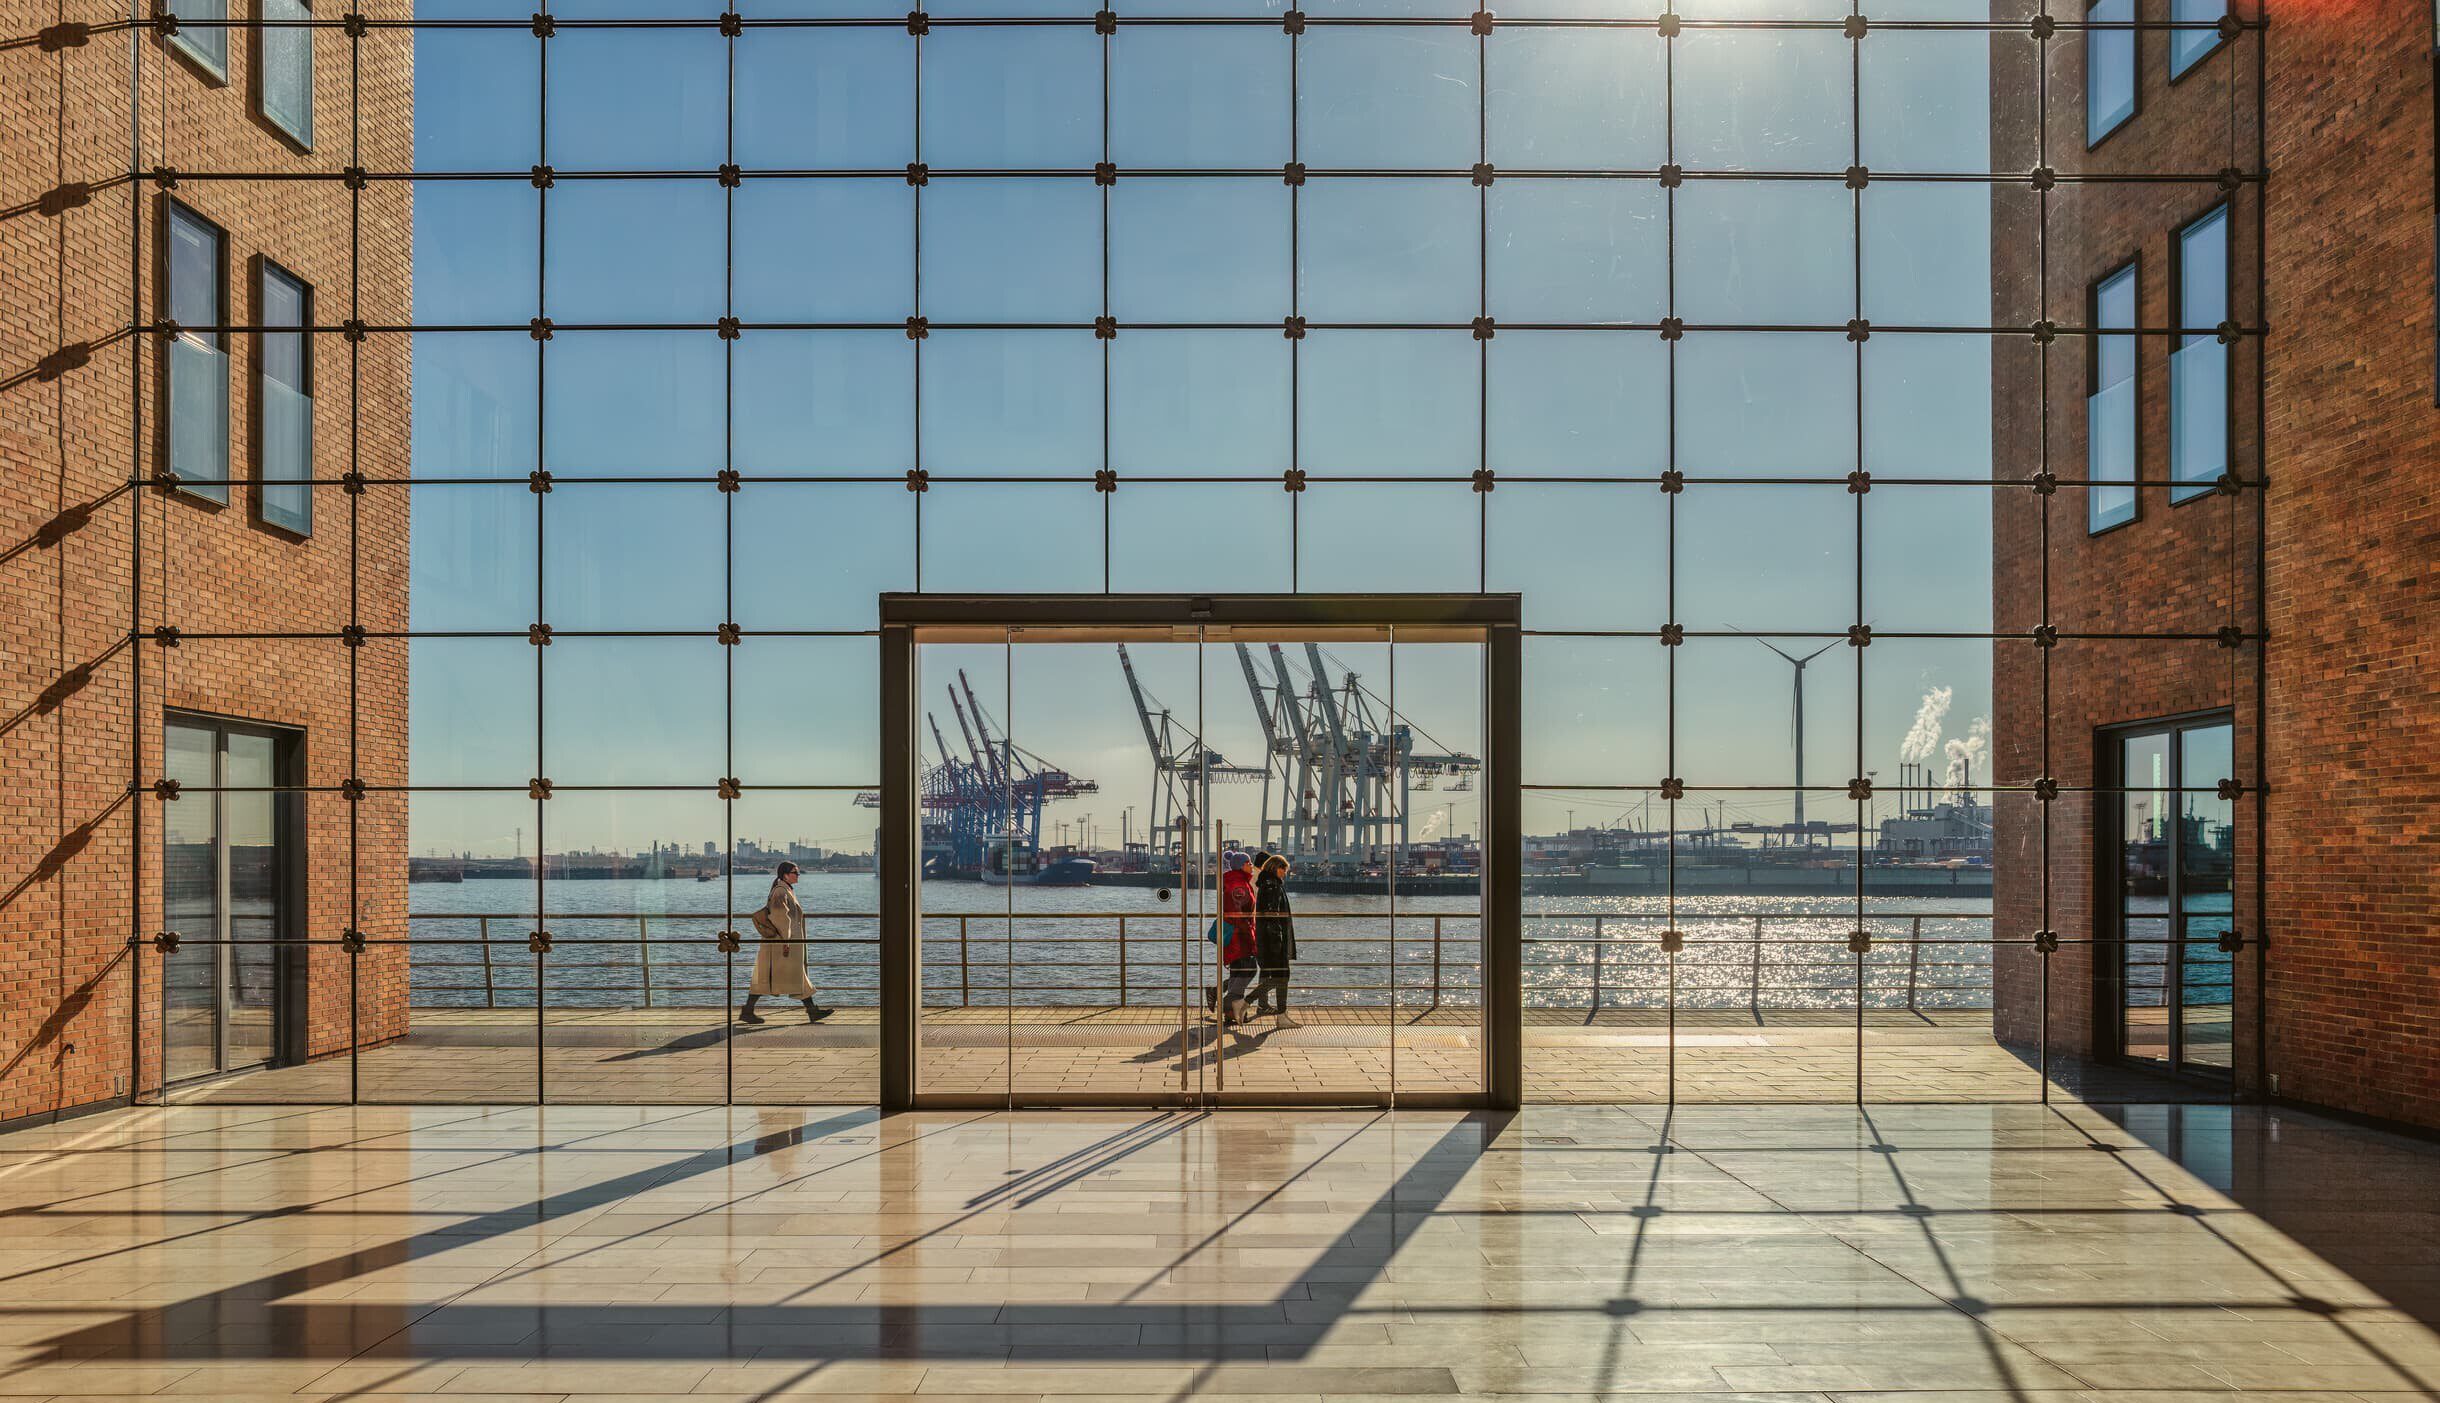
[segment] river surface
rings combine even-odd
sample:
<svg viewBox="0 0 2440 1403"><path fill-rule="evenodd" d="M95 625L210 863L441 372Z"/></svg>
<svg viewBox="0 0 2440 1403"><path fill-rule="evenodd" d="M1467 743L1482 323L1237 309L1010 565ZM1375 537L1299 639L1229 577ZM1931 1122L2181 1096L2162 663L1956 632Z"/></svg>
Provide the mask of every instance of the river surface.
<svg viewBox="0 0 2440 1403"><path fill-rule="evenodd" d="M768 882L759 875L730 884L687 880L553 879L544 886L554 951L539 962L525 948L537 891L531 880L487 879L411 885L412 989L420 1006L533 1007L538 962L551 1008L642 1006L647 973L652 1007L718 1007L742 991L753 961L749 912L761 904ZM931 1005L1098 1004L1125 1001L1174 1004L1181 981L1198 990L1208 981L1207 910L1188 914L1182 940L1179 901L1135 887L1007 888L938 879L925 883L924 988ZM1686 942L1674 965L1680 1007L1848 1008L1856 1003L1857 961L1846 945L1857 920L1853 897L1681 896L1674 923ZM1394 918L1386 894L1312 894L1296 897L1298 999L1309 1004L1370 1005L1479 1002L1479 921L1473 896L1399 897ZM1659 896L1570 894L1524 898L1526 1003L1537 1008L1662 1008L1671 996L1671 964L1660 943L1672 920ZM1862 962L1865 1003L1879 1007L1919 1007L1977 1008L1989 1004L1991 907L1987 898L1870 897L1863 926L1877 941ZM878 887L871 874L807 873L797 891L808 913L809 962L827 1003L870 1005L878 980ZM712 942L724 926L746 933L745 950L724 959ZM488 976L481 939L491 940Z"/></svg>

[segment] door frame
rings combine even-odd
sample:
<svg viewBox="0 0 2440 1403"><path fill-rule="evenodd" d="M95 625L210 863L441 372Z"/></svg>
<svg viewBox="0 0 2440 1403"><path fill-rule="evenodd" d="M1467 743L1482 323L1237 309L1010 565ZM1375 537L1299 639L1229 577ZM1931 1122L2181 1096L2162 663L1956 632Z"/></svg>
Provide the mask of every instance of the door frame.
<svg viewBox="0 0 2440 1403"><path fill-rule="evenodd" d="M2186 955L2190 944L2185 907L2183 824L2175 818L2193 781L2185 774L2181 740L2190 731L2234 726L2234 711L2217 707L2099 728L2099 763L2109 805L2097 817L2098 858L2095 888L2102 901L2097 928L2106 933L2105 947L2112 953L2092 972L2100 997L2094 1000L2099 1023L2097 1044L2117 1063L2188 1081L2226 1086L2232 1083L2234 1066L2224 1068L2188 1061L2185 1035ZM2124 868L2125 796L2131 787L2125 769L2125 743L2154 735L2166 742L2172 808L2166 863L2167 963L2163 972L2163 1002L2168 1040L2167 1057L2159 1062L2129 1052L2125 1036L2128 991L2124 965L2130 945L2154 943L2132 941L2127 932L2127 894ZM2231 1018L2234 1025L2236 963L2231 958Z"/></svg>
<svg viewBox="0 0 2440 1403"><path fill-rule="evenodd" d="M917 669L918 641L951 641L962 630L986 639L1011 629L1191 629L1201 627L1286 631L1357 627L1408 630L1420 641L1454 638L1480 642L1484 650L1483 819L1481 896L1484 1081L1480 1094L1392 1094L1397 1103L1417 1107L1515 1109L1522 1101L1520 744L1521 740L1521 594L1119 594L1063 595L885 593L879 596L881 800L877 860L880 895L880 1101L883 1112L1009 1104L1006 1100L919 1093L921 988L919 891L921 819L917 796L921 721ZM1328 1093L1314 1098L1232 1092L1192 1097L1166 1094L1059 1098L1058 1105L1352 1104L1363 1097Z"/></svg>

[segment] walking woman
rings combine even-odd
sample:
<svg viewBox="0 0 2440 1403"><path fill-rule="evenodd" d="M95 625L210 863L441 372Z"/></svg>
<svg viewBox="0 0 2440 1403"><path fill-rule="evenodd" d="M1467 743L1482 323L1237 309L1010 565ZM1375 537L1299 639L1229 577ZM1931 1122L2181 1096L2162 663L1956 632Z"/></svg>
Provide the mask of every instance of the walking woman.
<svg viewBox="0 0 2440 1403"><path fill-rule="evenodd" d="M1300 1026L1287 1012L1291 965L1297 954L1293 914L1285 888L1291 865L1283 854L1258 854L1255 894L1256 957L1260 976L1251 993L1255 1015L1275 1014L1277 1028L1294 1028Z"/></svg>
<svg viewBox="0 0 2440 1403"><path fill-rule="evenodd" d="M1216 945L1228 978L1217 998L1214 1013L1225 1027L1240 1024L1246 1016L1245 996L1257 973L1254 895L1250 853L1231 849L1222 855L1221 916L1215 924Z"/></svg>
<svg viewBox="0 0 2440 1403"><path fill-rule="evenodd" d="M834 1011L817 1005L807 969L805 948L806 926L804 911L793 890L802 873L794 861L779 864L766 904L751 916L760 938L749 993L737 1021L754 1025L767 1021L755 1012L756 1002L765 995L801 1000L809 1023L817 1022Z"/></svg>

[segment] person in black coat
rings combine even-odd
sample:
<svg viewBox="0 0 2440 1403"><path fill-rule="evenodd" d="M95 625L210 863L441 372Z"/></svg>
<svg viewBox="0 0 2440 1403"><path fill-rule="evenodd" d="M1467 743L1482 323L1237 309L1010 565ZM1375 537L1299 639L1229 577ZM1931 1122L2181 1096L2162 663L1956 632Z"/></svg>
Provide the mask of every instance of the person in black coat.
<svg viewBox="0 0 2440 1403"><path fill-rule="evenodd" d="M1284 855L1266 854L1258 861L1255 888L1256 958L1260 975L1252 991L1253 1013L1277 1015L1277 1027L1288 1028L1299 1026L1287 1012L1291 965L1297 953L1292 909L1285 888L1290 866Z"/></svg>

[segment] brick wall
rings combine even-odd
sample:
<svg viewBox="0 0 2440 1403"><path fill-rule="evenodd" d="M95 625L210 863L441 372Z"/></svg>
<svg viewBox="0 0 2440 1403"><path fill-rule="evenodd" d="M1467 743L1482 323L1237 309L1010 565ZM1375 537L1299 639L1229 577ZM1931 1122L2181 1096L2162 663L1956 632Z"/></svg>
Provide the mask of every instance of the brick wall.
<svg viewBox="0 0 2440 1403"><path fill-rule="evenodd" d="M404 773L404 650L355 649L353 756L349 652L337 640L126 642L131 626L172 625L185 633L335 631L349 620L353 546L358 616L369 629L404 626L406 522L403 499L317 488L312 535L302 538L261 523L251 481L238 482L227 505L126 482L159 464L160 346L127 330L158 315L160 225L166 199L178 199L227 230L230 315L239 324L256 319L256 259L271 258L313 286L320 323L350 314L350 194L335 182L188 180L130 185L131 105L140 113L141 166L192 172L338 170L357 135L365 166L404 170L411 161L411 45L367 43L361 110L352 101L344 35L316 30L315 150L298 148L257 116L249 36L231 34L227 81L214 80L156 35L109 34L61 45L62 22L108 23L125 12L72 0L0 0L0 91L10 159L0 163L0 485L0 774L0 1120L104 1101L159 1077L157 955L127 953L126 937L159 929L161 800L128 792L160 774L164 710L186 709L302 730L307 785L334 787L350 773ZM303 936L329 943L352 923L376 935L404 934L404 803L380 796L361 804L353 869L346 800L323 791L305 796ZM334 335L314 338L315 474L334 478L353 464L371 477L406 474L409 376L403 337L351 345ZM362 194L364 319L406 321L411 193L396 182ZM345 1049L350 1037L346 958L332 943L310 948L304 1022L311 1055ZM377 947L362 960L358 1028L369 1043L405 1029L404 953ZM232 475L252 476L257 349L251 335L230 336Z"/></svg>
<svg viewBox="0 0 2440 1403"><path fill-rule="evenodd" d="M2162 33L2139 35L2139 114L2090 152L2084 147L2082 44L2070 35L2050 46L2049 146L2059 171L2205 176L2194 180L2059 187L2048 218L2047 299L2038 290L2032 222L2021 200L1995 204L1995 301L2039 303L2062 324L2084 324L2086 288L2132 256L2140 260L2142 326L2175 325L2168 266L2176 230L2220 197L2209 173L2256 163L2254 84L2262 82L2269 184L2233 195L2238 319L2271 326L2267 341L2239 343L2232 459L2247 478L2268 471L2268 491L2171 504L2167 487L2143 487L2134 523L2089 536L2081 491L2000 492L1994 507L1997 628L2027 631L2046 616L2063 633L2187 634L2264 622L2266 649L2193 640L2063 641L2054 651L2000 644L1994 670L2003 783L2049 774L2068 787L2095 782L2099 728L2217 708L2234 713L2238 781L2254 782L2258 674L2270 793L2238 800L2238 928L2255 935L2255 860L2267 869L2267 948L2237 961L2236 1072L2249 1088L2258 1064L2287 1098L2440 1125L2440 976L2431 910L2440 695L2431 677L2440 535L2432 504L2440 415L2434 411L2431 19L2427 5L2382 3L2273 13L2269 43L2245 34L2172 85ZM2106 928L2095 906L2096 816L2117 798L2067 793L2048 814L2048 924L2066 943L2050 961L2048 1037L2053 1050L2106 1049L2112 1009L2097 976L2114 951L2074 943ZM1994 385L2001 477L2085 474L2085 351L2063 340L2047 356L2002 359ZM1997 903L2003 935L2042 927L2043 816L2027 802L2001 809ZM2142 338L2139 475L2168 477L2169 340ZM2038 957L2020 948L1999 961L1997 1025L2002 1039L2030 1044L2042 1026ZM1994 141L2031 144L2030 113ZM2251 284L2260 240L2268 307ZM2141 17L2166 19L2167 4L2146 2Z"/></svg>

